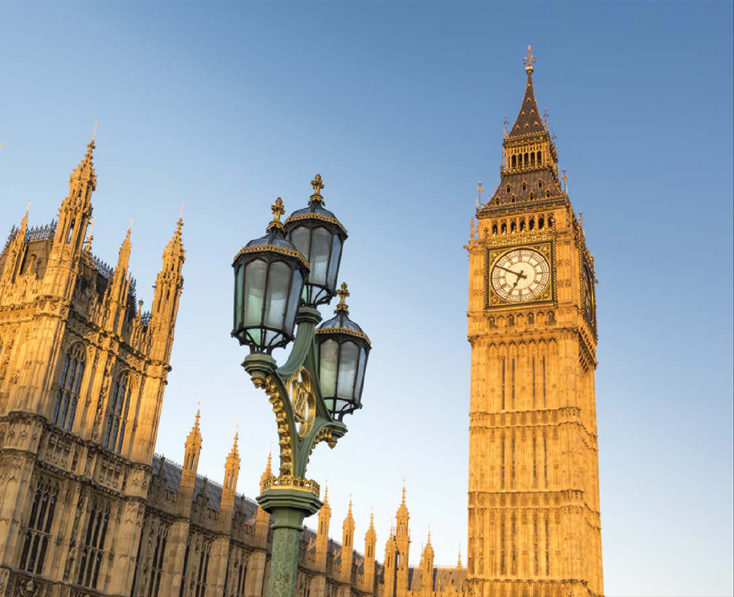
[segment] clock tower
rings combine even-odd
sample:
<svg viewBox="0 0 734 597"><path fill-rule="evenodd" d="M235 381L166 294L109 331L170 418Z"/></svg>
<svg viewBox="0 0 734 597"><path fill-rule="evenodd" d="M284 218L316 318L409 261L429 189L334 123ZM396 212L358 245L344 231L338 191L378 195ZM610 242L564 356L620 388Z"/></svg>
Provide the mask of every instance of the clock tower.
<svg viewBox="0 0 734 597"><path fill-rule="evenodd" d="M469 243L469 291L468 336L471 347L470 446L468 536L468 580L472 597L603 596L597 436L594 377L597 341L594 260L587 247L581 217L575 217L564 176L559 177L556 147L536 103L532 78L534 60L529 47L526 62L527 83L521 109L510 131L505 130L500 184L485 204L479 204Z"/></svg>

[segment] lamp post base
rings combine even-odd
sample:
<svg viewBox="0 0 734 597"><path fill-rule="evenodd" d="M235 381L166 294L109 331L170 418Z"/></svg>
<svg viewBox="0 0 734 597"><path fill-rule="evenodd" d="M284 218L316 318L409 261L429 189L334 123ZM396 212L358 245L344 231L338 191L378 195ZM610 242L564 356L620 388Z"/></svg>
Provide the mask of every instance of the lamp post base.
<svg viewBox="0 0 734 597"><path fill-rule="evenodd" d="M317 496L309 491L273 487L265 491L256 499L262 508L273 516L273 539L268 587L268 597L290 597L294 595L300 539L303 528L303 519L317 512L324 505Z"/></svg>

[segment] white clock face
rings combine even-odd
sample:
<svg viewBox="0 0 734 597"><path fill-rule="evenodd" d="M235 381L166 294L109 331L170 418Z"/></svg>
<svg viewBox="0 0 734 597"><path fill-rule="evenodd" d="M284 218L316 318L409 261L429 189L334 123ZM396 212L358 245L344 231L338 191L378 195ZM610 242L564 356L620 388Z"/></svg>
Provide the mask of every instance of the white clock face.
<svg viewBox="0 0 734 597"><path fill-rule="evenodd" d="M510 250L497 260L492 269L491 276L491 282L495 293L505 301L516 302L526 302L537 298L546 288L550 280L550 266L543 254L528 248Z"/></svg>

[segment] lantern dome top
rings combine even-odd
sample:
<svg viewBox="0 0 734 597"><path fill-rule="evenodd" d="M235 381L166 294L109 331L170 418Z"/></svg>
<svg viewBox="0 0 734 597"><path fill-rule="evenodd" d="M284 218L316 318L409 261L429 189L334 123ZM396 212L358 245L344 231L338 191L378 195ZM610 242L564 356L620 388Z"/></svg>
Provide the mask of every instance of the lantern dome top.
<svg viewBox="0 0 734 597"><path fill-rule="evenodd" d="M316 331L317 334L335 334L342 333L364 339L369 347L371 344L369 338L358 324L350 319L348 313L348 306L344 300L350 295L346 283L342 283L341 288L337 292L340 298L340 301L335 310L336 316L324 322Z"/></svg>
<svg viewBox="0 0 734 597"><path fill-rule="evenodd" d="M285 223L287 225L293 224L301 220L312 219L319 220L336 225L346 237L348 232L333 213L324 207L325 202L320 192L325 186L319 173L315 178L311 183L314 189L314 193L310 197L309 205L305 208L294 211L287 219Z"/></svg>
<svg viewBox="0 0 734 597"><path fill-rule="evenodd" d="M300 251L285 237L285 230L280 218L284 211L282 199L278 197L274 205L271 206L274 216L273 220L269 224L265 235L259 238L251 240L237 254L234 259L235 262L242 254L265 251L269 251L291 256L297 258L310 271L310 264Z"/></svg>

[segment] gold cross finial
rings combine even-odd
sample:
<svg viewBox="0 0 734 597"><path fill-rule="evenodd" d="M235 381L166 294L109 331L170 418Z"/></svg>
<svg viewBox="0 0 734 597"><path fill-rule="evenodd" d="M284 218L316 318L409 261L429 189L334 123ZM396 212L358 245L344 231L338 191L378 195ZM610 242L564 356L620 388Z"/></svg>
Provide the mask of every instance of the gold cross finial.
<svg viewBox="0 0 734 597"><path fill-rule="evenodd" d="M340 289L335 293L340 297L340 301L336 308L337 311L344 311L348 313L348 306L345 301L348 296L350 296L346 282L342 282Z"/></svg>
<svg viewBox="0 0 734 597"><path fill-rule="evenodd" d="M272 228L279 228L280 230L284 230L283 224L280 219L284 212L284 207L282 199L278 197L273 205L271 205L271 209L273 214L273 219L268 227L268 231Z"/></svg>
<svg viewBox="0 0 734 597"><path fill-rule="evenodd" d="M320 202L324 200L320 192L325 186L323 182L320 174L317 174L314 180L311 181L311 184L315 192L310 197L312 201L316 201Z"/></svg>
<svg viewBox="0 0 734 597"><path fill-rule="evenodd" d="M533 63L535 62L535 58L531 52L531 45L528 45L528 52L527 57L524 58L523 61L526 65L525 69L529 74L533 72L534 68L533 67Z"/></svg>

